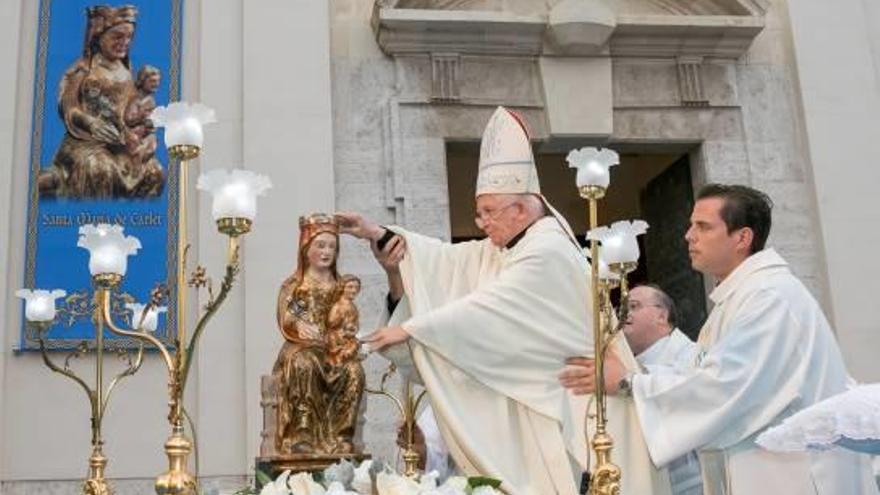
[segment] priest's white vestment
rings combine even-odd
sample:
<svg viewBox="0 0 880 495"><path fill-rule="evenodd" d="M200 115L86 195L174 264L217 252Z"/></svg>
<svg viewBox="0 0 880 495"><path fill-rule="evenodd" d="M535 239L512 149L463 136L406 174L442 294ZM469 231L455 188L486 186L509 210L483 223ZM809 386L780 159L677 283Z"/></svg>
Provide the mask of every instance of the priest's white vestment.
<svg viewBox="0 0 880 495"><path fill-rule="evenodd" d="M666 336L654 342L653 344L636 356L636 359L641 366L649 370L653 367L671 367L675 368L691 366L697 354L697 345L680 330L676 327Z"/></svg>
<svg viewBox="0 0 880 495"><path fill-rule="evenodd" d="M649 347L636 356L636 360L646 372L663 373L665 368L681 369L692 366L698 351L698 346L686 335L676 327L667 335L656 341ZM692 451L670 462L668 466L670 481L673 495L702 495L702 482L700 466L696 452Z"/></svg>
<svg viewBox="0 0 880 495"><path fill-rule="evenodd" d="M702 469L705 495L751 495L765 493L776 495L848 495L877 494L866 456L840 449L821 452L773 453L763 450L753 442L757 434L803 408L845 390L848 378L841 353L829 325L817 303L800 281L793 276L784 260L773 249L765 249L749 257L715 288L710 296L715 305L701 331L698 343L700 348L693 367L673 372L636 375L633 379L633 396L651 456L656 464L662 466L691 450L698 449Z"/></svg>
<svg viewBox="0 0 880 495"><path fill-rule="evenodd" d="M556 379L567 357L591 354L587 262L558 219L550 216L537 220L511 248L499 249L488 240L451 244L391 227L406 239L407 253L400 266L405 294L388 324L402 324L412 338L407 342L419 378L429 392L441 433L458 468L468 475L484 475L502 478L504 491L512 495L575 495L587 456L584 429L588 398L572 396ZM624 462L624 495L668 494L668 479L651 465L632 406L612 398L609 404L610 426L621 460L631 451L642 461L636 468ZM386 354L401 365L409 356L397 346ZM616 408L629 409L632 413L614 418Z"/></svg>

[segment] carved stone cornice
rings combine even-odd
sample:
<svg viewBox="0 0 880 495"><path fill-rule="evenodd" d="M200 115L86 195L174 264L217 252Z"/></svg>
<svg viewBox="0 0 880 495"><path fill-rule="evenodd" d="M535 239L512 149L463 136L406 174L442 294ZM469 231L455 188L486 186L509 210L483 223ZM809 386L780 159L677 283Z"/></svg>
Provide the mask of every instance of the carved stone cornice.
<svg viewBox="0 0 880 495"><path fill-rule="evenodd" d="M618 16L617 27L610 40L610 49L612 56L659 57L699 56L704 57L738 58L747 52L752 42L764 28L764 18L755 16L685 16L663 15L640 15L638 16Z"/></svg>
<svg viewBox="0 0 880 495"><path fill-rule="evenodd" d="M537 16L520 16L503 12L376 8L374 12L373 25L378 44L386 54L393 55L411 53L445 53L535 56L542 54L544 32L547 26L545 18Z"/></svg>
<svg viewBox="0 0 880 495"><path fill-rule="evenodd" d="M373 25L378 44L384 52L392 56L409 53L446 53L518 56L537 56L554 52L547 42L548 19L544 16L521 16L506 12L384 8L377 5L374 10ZM612 56L625 57L669 57L692 56L723 58L738 58L746 52L755 38L764 28L764 17L759 15L619 15L608 45Z"/></svg>
<svg viewBox="0 0 880 495"><path fill-rule="evenodd" d="M672 14L683 15L729 15L762 16L766 13L768 6L768 0L647 0L651 3L660 7Z"/></svg>

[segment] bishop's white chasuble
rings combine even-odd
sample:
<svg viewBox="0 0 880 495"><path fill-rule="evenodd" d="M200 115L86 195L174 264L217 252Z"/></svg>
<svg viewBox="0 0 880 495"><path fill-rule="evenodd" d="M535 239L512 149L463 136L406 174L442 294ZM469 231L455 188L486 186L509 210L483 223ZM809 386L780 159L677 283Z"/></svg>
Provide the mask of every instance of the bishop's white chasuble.
<svg viewBox="0 0 880 495"><path fill-rule="evenodd" d="M556 217L544 217L528 228L524 236L509 249L499 249L486 240L452 245L393 227L407 242L407 254L400 266L406 292L388 324L403 324L412 337L406 345L394 346L384 354L404 368L414 363L414 374L427 388L443 438L458 468L468 475L484 475L502 479L504 491L512 495L575 495L587 457L584 427L588 398L572 396L556 379L568 356L592 355L591 321L587 262ZM615 438L614 460L624 469L623 495L669 494L668 478L665 471L652 467L631 401L609 399L609 431Z"/></svg>

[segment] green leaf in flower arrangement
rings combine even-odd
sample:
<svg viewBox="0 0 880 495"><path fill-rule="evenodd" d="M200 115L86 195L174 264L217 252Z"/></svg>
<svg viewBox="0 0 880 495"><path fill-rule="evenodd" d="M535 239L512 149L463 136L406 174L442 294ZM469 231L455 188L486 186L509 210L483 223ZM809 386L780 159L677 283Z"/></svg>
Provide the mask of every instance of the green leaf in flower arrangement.
<svg viewBox="0 0 880 495"><path fill-rule="evenodd" d="M501 480L494 478L482 476L478 476L474 477L468 477L468 487L472 489L482 486L490 486L491 488L498 489L502 483Z"/></svg>
<svg viewBox="0 0 880 495"><path fill-rule="evenodd" d="M261 470L257 469L255 473L256 478L260 486L263 486L270 483L274 481L269 475Z"/></svg>

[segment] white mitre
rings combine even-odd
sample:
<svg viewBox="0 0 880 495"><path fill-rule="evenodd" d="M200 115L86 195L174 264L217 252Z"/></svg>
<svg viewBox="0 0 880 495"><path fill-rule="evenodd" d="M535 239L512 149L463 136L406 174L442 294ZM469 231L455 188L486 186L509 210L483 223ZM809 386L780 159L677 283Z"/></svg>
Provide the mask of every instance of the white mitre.
<svg viewBox="0 0 880 495"><path fill-rule="evenodd" d="M503 107L499 106L494 113L486 127L482 136L476 192L476 197L485 194L521 194L528 193L540 195L540 186L528 134L523 121L519 116Z"/></svg>
<svg viewBox="0 0 880 495"><path fill-rule="evenodd" d="M485 194L533 194L540 198L549 211L558 221L574 245L579 245L567 221L549 202L541 193L537 170L526 125L521 116L499 105L485 128L482 138L475 197Z"/></svg>

